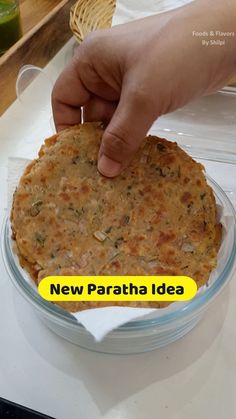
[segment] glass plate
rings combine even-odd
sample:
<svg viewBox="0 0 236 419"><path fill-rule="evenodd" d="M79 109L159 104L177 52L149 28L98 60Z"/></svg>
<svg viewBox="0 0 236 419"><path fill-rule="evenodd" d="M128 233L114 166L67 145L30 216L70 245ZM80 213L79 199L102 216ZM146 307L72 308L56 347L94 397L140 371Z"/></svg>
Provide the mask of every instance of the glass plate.
<svg viewBox="0 0 236 419"><path fill-rule="evenodd" d="M184 107L174 112L159 118L154 124L150 132L155 135L165 137L170 140L177 141L182 148L195 158L199 158L212 161L236 164L236 140L235 136L236 130L236 88L231 87L227 87L215 93L198 99L190 103Z"/></svg>

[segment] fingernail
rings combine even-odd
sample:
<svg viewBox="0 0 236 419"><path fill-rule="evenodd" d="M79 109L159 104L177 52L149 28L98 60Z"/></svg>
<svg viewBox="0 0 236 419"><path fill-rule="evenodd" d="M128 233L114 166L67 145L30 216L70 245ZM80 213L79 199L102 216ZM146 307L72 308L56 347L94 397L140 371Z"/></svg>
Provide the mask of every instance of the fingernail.
<svg viewBox="0 0 236 419"><path fill-rule="evenodd" d="M113 177L118 175L120 173L121 169L121 164L109 158L105 155L102 155L99 160L98 163L98 168L99 172L105 176L109 177Z"/></svg>

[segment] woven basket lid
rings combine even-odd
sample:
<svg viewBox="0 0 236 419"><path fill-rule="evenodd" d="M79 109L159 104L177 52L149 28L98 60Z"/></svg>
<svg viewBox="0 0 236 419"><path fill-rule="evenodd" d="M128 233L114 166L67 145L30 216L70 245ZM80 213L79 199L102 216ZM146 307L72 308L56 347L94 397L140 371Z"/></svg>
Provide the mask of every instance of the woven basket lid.
<svg viewBox="0 0 236 419"><path fill-rule="evenodd" d="M78 42L82 42L87 34L98 29L102 29L111 27L113 15L115 10L116 4L116 0L80 0L71 8L70 17L70 25L71 29L78 41Z"/></svg>

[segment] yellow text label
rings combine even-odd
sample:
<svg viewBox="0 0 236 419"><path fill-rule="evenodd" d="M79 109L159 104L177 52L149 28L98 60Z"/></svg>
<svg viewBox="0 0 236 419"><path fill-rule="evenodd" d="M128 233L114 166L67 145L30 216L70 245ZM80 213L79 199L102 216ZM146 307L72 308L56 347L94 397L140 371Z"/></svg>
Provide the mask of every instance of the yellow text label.
<svg viewBox="0 0 236 419"><path fill-rule="evenodd" d="M45 299L51 301L130 301L186 301L191 299L196 295L197 289L196 283L192 278L185 276L48 276L41 281L38 288L40 295Z"/></svg>

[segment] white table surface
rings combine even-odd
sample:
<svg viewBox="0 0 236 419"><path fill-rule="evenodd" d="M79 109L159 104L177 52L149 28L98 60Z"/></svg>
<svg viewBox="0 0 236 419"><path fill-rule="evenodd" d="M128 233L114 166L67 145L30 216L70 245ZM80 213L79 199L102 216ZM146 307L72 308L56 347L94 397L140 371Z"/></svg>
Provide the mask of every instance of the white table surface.
<svg viewBox="0 0 236 419"><path fill-rule="evenodd" d="M35 409L59 419L223 419L236 417L236 298L236 277L218 298L217 302L209 310L204 320L187 336L165 348L149 353L131 356L116 356L93 353L79 348L56 336L43 325L31 308L12 287L0 255L0 396ZM40 118L34 118L33 112L27 112L17 101L0 119L0 218L2 223L7 201L7 163L9 156L26 157L34 157L44 137L51 134L50 123L43 112ZM205 161L207 172L227 190L234 190L236 176L236 165L217 164ZM71 55L72 41L59 53L46 69L48 74L54 79ZM227 181L225 173L230 174Z"/></svg>

